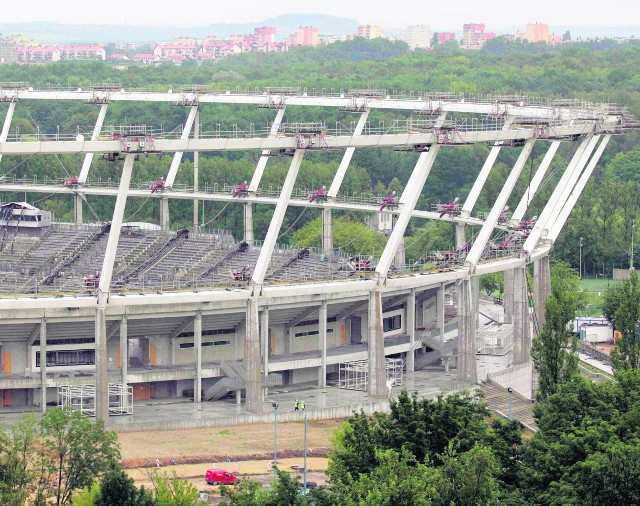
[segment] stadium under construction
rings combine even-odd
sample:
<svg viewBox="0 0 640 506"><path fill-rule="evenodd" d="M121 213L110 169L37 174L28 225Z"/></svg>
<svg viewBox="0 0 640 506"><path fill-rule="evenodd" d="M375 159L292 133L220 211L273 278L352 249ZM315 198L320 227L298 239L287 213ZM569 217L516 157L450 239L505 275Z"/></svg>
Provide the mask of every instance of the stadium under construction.
<svg viewBox="0 0 640 506"><path fill-rule="evenodd" d="M191 87L163 92L127 90L118 85L97 85L87 90L37 90L24 83L3 83L0 94L7 109L0 137L0 155L6 160L13 156L75 154L84 156L80 172L63 180L0 177L0 193L66 196L74 202L74 223L61 223L33 202L7 201L0 209L0 304L1 405L35 409L55 402L70 404L100 419L128 413L136 400L187 398L198 404L234 393L245 399L245 412L259 414L269 410L269 388L307 384L363 391L382 400L403 375L430 364L455 368L458 382L477 382L476 354L512 351L513 364L528 363L531 334L542 325L544 301L550 292L549 253L611 137L637 126L624 109L611 104L519 97L471 97L450 93L398 94L375 89L327 93L285 87L246 91ZM416 153L417 161L402 193L378 196L354 196L340 192L355 149L397 149ZM423 210L417 205L439 151L482 142L491 149L467 196ZM99 112L91 133L21 135L11 129L14 110L33 101L80 102ZM332 214L345 211L364 213L392 223L381 255L347 255L333 245ZM147 127L115 127L104 123L110 105L169 103L186 109L186 121L180 131L166 132ZM200 153L254 152L260 156L251 180L233 185L199 180ZM420 262L405 261L404 237L411 219L441 220L455 228L456 244L448 251L428 251ZM266 129L203 130L199 117L208 103L234 109L251 106L273 110L273 123ZM322 247L296 248L278 243L286 210L316 208L322 215ZM505 272L504 321L509 325L491 332L478 328L479 275ZM306 152L336 150L341 158L329 188L302 189L295 183ZM520 150L488 214L476 212L476 203L503 146ZM235 235L225 230L205 230L198 221L202 202L220 202L243 209L243 229ZM527 216L529 204L548 177L556 152L564 142L574 147L539 217ZM132 177L138 156L159 153L174 155L168 173L158 181L139 181ZM156 226L124 221L127 199L159 199L160 215ZM288 108L295 108L297 119L310 109L357 114L351 126L285 121ZM106 223L84 223L83 212L88 197L115 196L112 218ZM271 156L283 156L290 163L282 187L275 190L260 185ZM171 199L193 200L193 228L175 230L168 210ZM520 197L512 195L536 144L547 150ZM263 240L254 238L255 205L273 205L273 215ZM95 154L115 164L119 178L105 182L91 170ZM193 186L175 184L184 152L193 157ZM368 122L371 111L397 112L400 117L389 126ZM534 263L532 305L525 269ZM505 209L514 196L520 203L510 212Z"/></svg>

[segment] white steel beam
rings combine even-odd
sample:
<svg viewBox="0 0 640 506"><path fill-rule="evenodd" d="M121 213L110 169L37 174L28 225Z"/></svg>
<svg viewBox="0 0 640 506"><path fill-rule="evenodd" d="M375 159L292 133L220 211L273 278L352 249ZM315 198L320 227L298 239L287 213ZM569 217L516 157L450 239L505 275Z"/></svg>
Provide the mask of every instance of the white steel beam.
<svg viewBox="0 0 640 506"><path fill-rule="evenodd" d="M573 189L567 201L563 206L561 211L550 228L547 237L551 241L555 242L581 194L610 140L611 135L605 135L595 153Z"/></svg>
<svg viewBox="0 0 640 506"><path fill-rule="evenodd" d="M280 149L297 149L297 139L289 135L273 137L207 137L183 139L154 138L154 152L230 151ZM115 153L127 153L120 140L79 141L80 140L45 140L5 142L0 145L0 153L10 155L33 154ZM341 149L351 147L390 147L400 145L437 144L437 136L432 132L384 133L355 136L349 135L328 135L324 137L327 149ZM535 129L528 127L515 127L509 130L473 130L456 132L457 144L492 143L502 141L536 139L537 133ZM595 127L595 123L577 122L573 124L565 124L554 127L554 135L564 137L593 133Z"/></svg>
<svg viewBox="0 0 640 506"><path fill-rule="evenodd" d="M464 216L469 216L478 199L481 192L501 150L501 146L495 144L491 149L489 154L482 167L462 207L461 212ZM506 122L504 125L503 130L508 130L510 127L510 122Z"/></svg>
<svg viewBox="0 0 640 506"><path fill-rule="evenodd" d="M202 313L199 309L196 313L194 321L194 352L195 370L196 372L194 380L194 401L198 406L201 402L202 378Z"/></svg>
<svg viewBox="0 0 640 506"><path fill-rule="evenodd" d="M194 193L197 193L199 188L199 152L193 152L193 185ZM199 218L198 214L199 210L199 203L197 197L193 201L193 232L197 234L198 228L198 222ZM200 113L197 109L194 121L194 138L198 140L200 131Z"/></svg>
<svg viewBox="0 0 640 506"><path fill-rule="evenodd" d="M326 301L323 301L319 309L319 322L318 327L319 331L318 336L318 343L320 351L321 363L319 370L319 375L318 388L326 388L327 362L327 305Z"/></svg>
<svg viewBox="0 0 640 506"><path fill-rule="evenodd" d="M525 192L511 218L514 221L520 221L523 217L529 205L533 199L561 143L560 141L554 141L551 144L544 157L533 178L531 179L530 184Z"/></svg>
<svg viewBox="0 0 640 506"><path fill-rule="evenodd" d="M371 109L402 110L421 112L428 108L445 112L461 113L471 113L485 115L503 115L509 118L519 117L563 120L591 118L594 112L587 104L577 107L558 107L554 105L503 104L482 100L478 101L469 96L462 102L458 97L435 99L429 97L419 98L396 99L390 97L379 99L369 99L366 106ZM233 93L229 90L223 93L203 93L198 96L199 103L243 104L256 105L269 105L269 97L263 93L249 94ZM17 90L16 95L19 100L74 100L86 102L92 98L93 91L33 90ZM316 96L306 93L302 95L286 97L287 105L334 107L344 108L351 106L352 98L347 96L336 97ZM110 102L129 101L176 103L175 93L141 92L128 92L123 90L118 92L109 92ZM601 114L602 119L614 125L620 120L614 115Z"/></svg>
<svg viewBox="0 0 640 506"><path fill-rule="evenodd" d="M528 257L533 250L543 234L553 222L561 210L591 154L600 136L587 136L582 141L555 189L533 227L523 246L523 250Z"/></svg>
<svg viewBox="0 0 640 506"><path fill-rule="evenodd" d="M519 156L501 190L494 204L468 254L466 258L466 263L469 267L472 274L473 273L490 238L501 214L529 156L533 149L535 143L535 139L530 139L525 144Z"/></svg>
<svg viewBox="0 0 640 506"><path fill-rule="evenodd" d="M99 137L104 121L106 115L108 104L101 104L101 106L91 138L91 141L97 141ZM83 184L86 182L91 165L93 159L94 153L88 152L85 156L78 179L79 182Z"/></svg>
<svg viewBox="0 0 640 506"><path fill-rule="evenodd" d="M104 257L98 288L99 294L109 294L115 258L118 245L123 218L132 171L135 155L129 154L125 159L123 168L117 197L111 222L111 226Z"/></svg>
<svg viewBox="0 0 640 506"><path fill-rule="evenodd" d="M381 283L387 275L389 269L394 259L397 250L404 236L405 231L416 205L433 164L439 151L440 146L436 144L431 146L430 151L421 153L413 171L400 199L401 210L397 220L383 251L375 271L378 277L378 282Z"/></svg>
<svg viewBox="0 0 640 506"><path fill-rule="evenodd" d="M270 150L263 150L255 170L251 181L249 185L249 191L255 192L258 188L269 158ZM279 109L269 132L269 137L275 136L279 130L285 113L285 107Z"/></svg>
<svg viewBox="0 0 640 506"><path fill-rule="evenodd" d="M2 130L0 133L0 142L3 143L7 141L9 131L16 105L16 102L10 102L6 116L3 125ZM1 162L2 156L0 153L0 160Z"/></svg>
<svg viewBox="0 0 640 506"><path fill-rule="evenodd" d="M166 179L165 186L171 188L174 184L178 169L183 155L183 151L176 151L175 153ZM181 135L181 139L184 140L188 139L191 133L196 116L198 112L198 106L196 105L191 107Z"/></svg>
<svg viewBox="0 0 640 506"><path fill-rule="evenodd" d="M257 260L255 269L252 276L252 281L254 285L262 285L267 270L273 254L274 249L295 183L304 154L304 150L296 150L294 155L274 211L272 219Z"/></svg>
<svg viewBox="0 0 640 506"><path fill-rule="evenodd" d="M335 198L340 188L349 165L356 148L352 147L346 148L346 150L327 194L330 197ZM361 135L369 115L369 108L362 113L356 126L353 135L357 137Z"/></svg>

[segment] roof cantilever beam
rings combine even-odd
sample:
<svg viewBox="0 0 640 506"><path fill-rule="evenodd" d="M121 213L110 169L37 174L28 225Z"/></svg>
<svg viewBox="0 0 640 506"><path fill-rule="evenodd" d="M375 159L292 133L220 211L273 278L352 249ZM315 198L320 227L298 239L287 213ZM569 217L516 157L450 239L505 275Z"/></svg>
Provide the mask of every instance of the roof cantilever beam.
<svg viewBox="0 0 640 506"><path fill-rule="evenodd" d="M111 226L106 248L98 287L99 293L104 294L109 294L116 253L120 236L120 232L123 220L124 213L132 172L135 154L126 154L117 197L111 222Z"/></svg>
<svg viewBox="0 0 640 506"><path fill-rule="evenodd" d="M327 194L330 197L335 198L340 188L353 155L355 151L355 147L348 147L346 150ZM353 133L353 136L359 136L361 135L369 115L369 109L366 109L361 115Z"/></svg>
<svg viewBox="0 0 640 506"><path fill-rule="evenodd" d="M482 167L461 209L461 215L465 216L469 216L474 207L493 167L499 154L501 149L501 145L494 145L491 149L489 154ZM508 130L511 124L510 122L505 122L502 130Z"/></svg>
<svg viewBox="0 0 640 506"><path fill-rule="evenodd" d="M266 235L252 276L252 281L254 285L262 285L273 254L273 252L291 196L304 154L304 150L297 149L295 152L291 163L279 197Z"/></svg>
<svg viewBox="0 0 640 506"><path fill-rule="evenodd" d="M174 183L181 160L184 152L178 151L173 154L174 156L166 179L165 186L168 187L172 187ZM180 138L184 140L188 139L194 124L195 118L198 111L198 106L196 105L191 107Z"/></svg>
<svg viewBox="0 0 640 506"><path fill-rule="evenodd" d="M534 197L557 151L561 143L560 141L553 141L550 146L529 185L512 216L511 219L519 222L523 217L527 209Z"/></svg>
<svg viewBox="0 0 640 506"><path fill-rule="evenodd" d="M398 248L404 237L404 234L409 222L440 148L440 144L434 144L428 152L422 152L420 155L408 182L400 198L399 203L401 207L399 215L379 260L375 270L378 280L378 284L382 283L386 278ZM436 121L435 127L441 126L444 122L446 117L446 113L442 113Z"/></svg>
<svg viewBox="0 0 640 506"><path fill-rule="evenodd" d="M9 131L16 105L15 101L9 103L9 107L3 124L2 130L0 133L0 142L3 143L7 141ZM0 152L0 160L2 159L2 155Z"/></svg>
<svg viewBox="0 0 640 506"><path fill-rule="evenodd" d="M542 236L543 232L554 222L568 198L597 143L599 136L587 136L583 140L572 158L568 166L555 189L533 227L523 246L523 250L527 256L529 256Z"/></svg>
<svg viewBox="0 0 640 506"><path fill-rule="evenodd" d="M108 104L104 102L101 106L91 138L92 142L98 140L104 121L106 115ZM87 179L94 155L94 153L86 153L80 173L78 177L78 182L84 184Z"/></svg>
<svg viewBox="0 0 640 506"><path fill-rule="evenodd" d="M270 150L263 150L249 185L249 192L255 192L258 188L269 158ZM275 136L279 130L283 119L286 107L279 109L269 132L269 137Z"/></svg>
<svg viewBox="0 0 640 506"><path fill-rule="evenodd" d="M547 238L554 242L557 238L574 207L595 168L611 138L611 135L606 135L600 143L595 153L573 189L567 201L563 206L561 211L550 228Z"/></svg>
<svg viewBox="0 0 640 506"><path fill-rule="evenodd" d="M470 268L471 273L473 273L489 240L494 229L497 225L500 216L515 186L527 160L531 154L535 143L535 138L527 141L506 180L496 200L470 250L466 258L466 263Z"/></svg>

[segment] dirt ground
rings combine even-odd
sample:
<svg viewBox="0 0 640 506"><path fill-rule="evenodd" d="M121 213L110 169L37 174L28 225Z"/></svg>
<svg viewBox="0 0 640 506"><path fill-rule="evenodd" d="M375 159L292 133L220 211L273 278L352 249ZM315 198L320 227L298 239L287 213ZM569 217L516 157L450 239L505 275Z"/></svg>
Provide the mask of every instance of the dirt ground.
<svg viewBox="0 0 640 506"><path fill-rule="evenodd" d="M119 433L118 437L121 444L122 462L127 472L134 480L137 486L143 485L148 488L152 486L151 477L155 472L173 474L194 484L200 492L209 494L214 503L220 502L219 487L207 485L204 479L207 468L220 468L235 474L240 478L267 484L273 480L273 472L271 466L273 459L273 424L252 424L238 426L168 431L151 431ZM322 486L326 481L327 455L333 433L342 424L340 420L308 421L307 446L307 480ZM300 477L301 483L303 474L304 427L302 423L278 423L278 467Z"/></svg>
<svg viewBox="0 0 640 506"><path fill-rule="evenodd" d="M174 461L178 464L216 463L231 461L271 460L273 456L274 437L272 424L252 424L236 426L165 431L124 432L118 434L124 467L129 468L155 467L157 459L161 466L173 466ZM330 446L330 440L335 430L342 424L341 420L308 421L307 447L309 456L325 457ZM278 423L278 453L282 458L302 456L304 428L302 422Z"/></svg>

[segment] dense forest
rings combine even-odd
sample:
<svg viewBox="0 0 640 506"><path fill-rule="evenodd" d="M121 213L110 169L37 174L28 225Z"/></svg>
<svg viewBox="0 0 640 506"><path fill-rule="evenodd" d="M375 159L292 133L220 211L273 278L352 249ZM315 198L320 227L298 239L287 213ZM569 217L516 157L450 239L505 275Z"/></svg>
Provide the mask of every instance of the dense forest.
<svg viewBox="0 0 640 506"><path fill-rule="evenodd" d="M224 91L254 90L272 86L294 86L310 92L336 93L353 88L371 88L419 96L428 91L450 91L468 95L520 94L530 96L575 98L618 103L640 118L640 43L619 44L609 41L570 44L559 48L510 42L500 38L490 42L480 51L460 51L453 42L436 47L433 51L409 51L405 43L358 39L316 48L295 48L285 54L246 53L212 63L150 66L116 66L103 62L0 66L0 81L21 81L38 88L50 87L87 88L93 83L120 83L126 89L180 90L183 85L199 84ZM640 180L640 137L635 131L613 139L556 245L557 254L578 266L578 237L582 237L586 273L610 273L612 267L628 264L633 223L640 212L636 197ZM380 194L404 188L418 155L386 149L357 149L342 192ZM94 104L39 102L19 103L9 135L90 133L99 109ZM442 150L424 189L419 207L458 196L465 198L490 148L479 145ZM105 124L148 124L169 131L179 129L186 118L186 108L163 104L112 103ZM5 177L62 178L77 174L83 159L71 156L3 157L0 172ZM263 129L274 119L273 111L246 106L201 105L201 130ZM228 153L200 157L200 185L219 183L236 184L250 177L259 154ZM429 249L450 247L453 242L452 226L412 220L407 241L408 257L419 258ZM311 189L330 184L343 152L327 151L307 154L296 187ZM519 151L515 148L504 148L478 203L477 211L489 209ZM318 235L300 228L317 226L318 211L296 209L288 211L280 242L305 240ZM203 210L203 222L210 228L241 230L240 207L208 203ZM353 124L358 117L339 110L304 110L289 106L285 121L326 121L328 128L337 123ZM568 144L560 148L546 182L526 214L537 216L576 146ZM149 181L167 174L171 156L153 155L139 159L134 169L135 181ZM129 199L125 219L158 222L158 202L154 199ZM27 194L26 199L54 212L59 220L72 218L71 198ZM538 142L529 167L523 173L509 205L514 207L544 154L546 142ZM262 185L277 188L285 177L288 160L277 158L270 160ZM95 159L90 179L117 181L120 165ZM86 215L102 221L109 217L113 199L91 197ZM172 222L177 226L190 225L192 211L190 202L171 202ZM396 112L372 112L369 123L386 125L404 117ZM272 209L266 208L256 212L256 238L264 235ZM190 184L192 160L185 155L176 183ZM368 239L366 244L351 244L349 248L378 250L377 241ZM364 215L344 214L345 221L364 221ZM26 197L5 194L4 200Z"/></svg>

